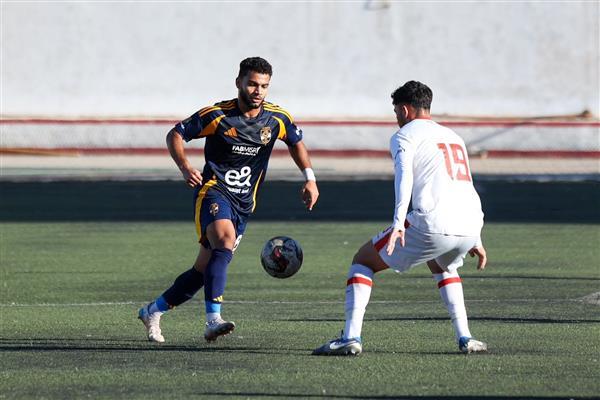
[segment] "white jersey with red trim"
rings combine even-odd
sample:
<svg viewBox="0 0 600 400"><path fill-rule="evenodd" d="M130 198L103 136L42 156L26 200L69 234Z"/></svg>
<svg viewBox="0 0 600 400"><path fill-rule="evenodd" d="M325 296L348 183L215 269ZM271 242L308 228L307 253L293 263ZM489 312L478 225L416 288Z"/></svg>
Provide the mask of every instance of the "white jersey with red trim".
<svg viewBox="0 0 600 400"><path fill-rule="evenodd" d="M390 142L390 149L395 167L395 209L393 227L398 230L404 230L405 219L413 226L424 232L460 236L479 236L483 223L483 215L480 199L473 185L465 143L454 131L428 119L415 119L404 126L393 135ZM412 212L406 214L412 198Z"/></svg>

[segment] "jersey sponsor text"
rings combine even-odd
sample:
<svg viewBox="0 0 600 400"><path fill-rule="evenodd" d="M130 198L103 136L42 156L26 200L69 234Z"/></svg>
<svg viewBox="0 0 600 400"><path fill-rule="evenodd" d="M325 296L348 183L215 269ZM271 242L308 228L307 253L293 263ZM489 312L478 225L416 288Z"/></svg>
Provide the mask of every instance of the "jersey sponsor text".
<svg viewBox="0 0 600 400"><path fill-rule="evenodd" d="M233 145L232 148L232 152L236 154L244 155L255 156L257 155L261 147L259 146L253 146L237 145Z"/></svg>

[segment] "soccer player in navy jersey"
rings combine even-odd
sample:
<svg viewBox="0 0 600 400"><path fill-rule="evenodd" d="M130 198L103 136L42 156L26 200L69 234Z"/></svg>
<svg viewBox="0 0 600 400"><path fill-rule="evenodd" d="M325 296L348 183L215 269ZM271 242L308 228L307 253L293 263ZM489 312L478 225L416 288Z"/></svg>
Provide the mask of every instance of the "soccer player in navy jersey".
<svg viewBox="0 0 600 400"><path fill-rule="evenodd" d="M139 310L139 317L146 327L149 341L164 342L160 327L160 318L163 313L189 300L203 287L205 296L206 326L204 337L208 342L234 331L235 324L220 317L228 266L245 230L247 218L255 210L257 193L265 178L269 159L276 140L282 140L287 144L291 157L306 178L302 188L302 199L308 210L312 210L318 198L319 194L307 149L302 141L302 131L298 129L289 113L279 106L265 101L272 74L272 66L259 56L242 60L236 83L238 94L237 98L206 107L176 125L167 135L167 145L171 156L180 170L187 185L195 189L195 223L200 245L199 253L192 267L177 277L173 284L162 295ZM205 137L205 164L202 173L195 168L185 155L184 142Z"/></svg>

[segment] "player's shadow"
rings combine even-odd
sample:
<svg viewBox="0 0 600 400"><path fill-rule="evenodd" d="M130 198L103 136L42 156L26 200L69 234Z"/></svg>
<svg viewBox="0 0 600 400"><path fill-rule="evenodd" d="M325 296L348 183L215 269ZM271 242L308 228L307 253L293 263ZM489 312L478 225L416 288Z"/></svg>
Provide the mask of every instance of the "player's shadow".
<svg viewBox="0 0 600 400"><path fill-rule="evenodd" d="M48 338L16 339L0 338L0 352L7 351L38 352L132 352L185 352L208 353L242 353L271 355L276 354L291 354L296 353L300 355L306 354L306 350L300 349L267 349L259 347L215 345L200 343L169 345L140 341L117 339L103 340L88 338L76 338L60 339Z"/></svg>
<svg viewBox="0 0 600 400"><path fill-rule="evenodd" d="M502 322L509 323L524 323L547 324L600 324L600 319L564 319L542 318L503 317L478 317L469 317L469 320L474 321ZM371 317L369 318L365 318L365 321L448 321L448 317ZM302 318L300 319L272 319L274 320L292 322L343 322L346 320L342 318Z"/></svg>
<svg viewBox="0 0 600 400"><path fill-rule="evenodd" d="M563 398L565 397L529 396L487 396L483 395L469 396L445 396L441 395L429 396L405 396L400 394L394 395L339 395L326 393L320 394L292 393L247 392L203 392L196 394L200 396L212 396L217 397L221 396L225 398L235 397L258 398L322 398L345 399L385 399L408 400L476 400L478 399L485 400L554 400ZM597 399L597 397L576 397L570 396L567 398L575 400Z"/></svg>
<svg viewBox="0 0 600 400"><path fill-rule="evenodd" d="M590 277L573 277L557 276L553 277L547 276L516 275L490 275L480 276L468 275L464 275L460 277L464 280L505 280L509 279L522 280L557 280L564 281L568 280L579 281L600 281L600 278ZM515 265L514 263L511 263L511 267Z"/></svg>
<svg viewBox="0 0 600 400"><path fill-rule="evenodd" d="M212 359L221 355L239 353L262 355L282 355L310 359L314 358L312 352L314 348L272 348L243 346L209 345L192 343L183 345L168 345L129 340L112 340L108 343L97 339L78 338L58 339L43 338L27 339L14 339L0 338L0 352L47 353L53 353L70 354L71 358L87 352L94 353L138 353L143 352L159 354L164 353L188 353L205 354ZM392 350L378 349L368 349L368 354L379 355L377 354L445 356L465 356L457 351L438 351L407 349L396 349ZM544 354L545 350L541 351L520 350L518 354ZM501 354L493 351L486 353L478 354L477 357L483 357ZM340 359L346 357L325 357L330 360Z"/></svg>
<svg viewBox="0 0 600 400"><path fill-rule="evenodd" d="M223 345L203 344L192 343L183 345L169 345L154 343L150 343L146 341L135 341L126 339L105 341L87 338L76 338L54 339L50 338L14 339L0 338L0 352L7 351L30 352L34 353L47 352L75 353L86 352L105 352L109 353L136 352L168 353L173 352L217 354L228 353L240 353L270 355L294 355L300 357L312 357L313 348L282 348L278 349L259 347L237 346L228 347ZM396 351L395 354L414 354L449 355L456 354L456 352L430 352ZM388 354L392 352L383 350L369 350L369 353L378 354Z"/></svg>

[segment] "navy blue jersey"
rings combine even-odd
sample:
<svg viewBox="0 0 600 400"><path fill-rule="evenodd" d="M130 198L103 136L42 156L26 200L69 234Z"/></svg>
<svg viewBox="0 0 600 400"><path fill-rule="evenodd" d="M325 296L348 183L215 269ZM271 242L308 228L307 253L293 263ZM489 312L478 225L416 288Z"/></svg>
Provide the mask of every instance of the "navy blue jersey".
<svg viewBox="0 0 600 400"><path fill-rule="evenodd" d="M295 125L291 116L282 107L264 101L261 111L256 118L248 118L243 116L237 105L238 99L217 103L213 106L206 107L176 125L175 130L187 141L199 138L206 138L204 150L205 164L202 174L204 191L211 189L218 190L230 199L233 206L241 213L249 214L255 209L257 192L265 177L271 152L277 139L283 140L288 146L298 143L302 138L302 132Z"/></svg>

